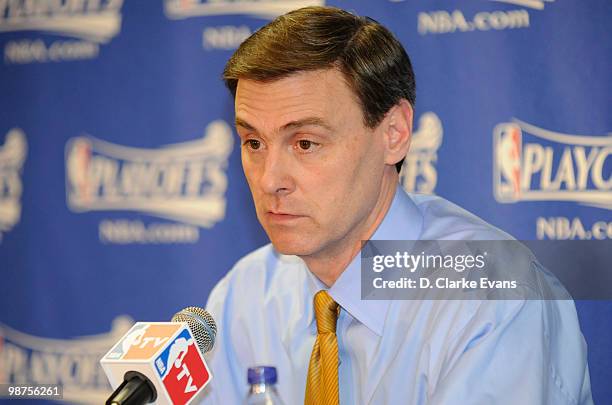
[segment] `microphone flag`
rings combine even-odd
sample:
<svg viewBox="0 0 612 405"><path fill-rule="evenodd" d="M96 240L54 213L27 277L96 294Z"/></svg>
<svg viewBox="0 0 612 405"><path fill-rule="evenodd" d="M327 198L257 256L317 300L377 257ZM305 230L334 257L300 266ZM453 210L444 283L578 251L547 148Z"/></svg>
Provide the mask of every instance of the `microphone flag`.
<svg viewBox="0 0 612 405"><path fill-rule="evenodd" d="M180 322L137 322L107 353L100 362L113 388L117 388L123 381L125 373L131 371L136 371L141 373L149 379L157 391L157 399L155 403L159 405L164 404L182 405L191 403L210 381L212 377L193 335L187 324Z"/></svg>

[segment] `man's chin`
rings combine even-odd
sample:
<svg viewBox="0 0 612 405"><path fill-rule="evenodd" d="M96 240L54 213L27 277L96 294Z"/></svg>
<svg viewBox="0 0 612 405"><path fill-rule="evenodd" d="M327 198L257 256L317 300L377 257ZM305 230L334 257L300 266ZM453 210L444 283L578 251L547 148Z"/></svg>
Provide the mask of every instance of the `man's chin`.
<svg viewBox="0 0 612 405"><path fill-rule="evenodd" d="M275 250L281 254L286 255L307 256L311 255L314 251L312 244L308 244L303 241L291 240L275 238L271 238L272 244Z"/></svg>

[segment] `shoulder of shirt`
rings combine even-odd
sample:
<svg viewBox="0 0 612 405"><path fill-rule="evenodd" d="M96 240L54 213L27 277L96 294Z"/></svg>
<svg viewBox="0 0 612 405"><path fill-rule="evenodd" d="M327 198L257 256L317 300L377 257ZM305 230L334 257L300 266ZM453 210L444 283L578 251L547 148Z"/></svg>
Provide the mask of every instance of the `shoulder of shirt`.
<svg viewBox="0 0 612 405"><path fill-rule="evenodd" d="M240 294L242 300L249 296L256 295L261 298L274 285L281 283L285 285L301 285L299 280L305 276L305 266L302 260L295 256L282 255L275 251L272 244L267 244L253 251L241 258L223 278L215 286L209 296L209 304L224 300L229 297ZM287 270L292 267L294 271ZM283 271L279 271L282 266Z"/></svg>
<svg viewBox="0 0 612 405"><path fill-rule="evenodd" d="M423 219L423 225L420 240L515 241L511 243L488 245L497 259L497 263L504 263L504 273L511 271L512 275L507 279L515 279L519 287L515 293L505 297L501 296L497 299L523 299L527 297L531 299L570 299L568 292L559 282L555 276L539 262L529 248L509 234L490 224L472 213L445 199L437 196L413 194L408 194L419 210Z"/></svg>
<svg viewBox="0 0 612 405"><path fill-rule="evenodd" d="M476 215L457 205L439 196L407 193L409 197L414 203L422 216L423 224L420 239L427 240L510 240L514 239L511 235L488 223Z"/></svg>

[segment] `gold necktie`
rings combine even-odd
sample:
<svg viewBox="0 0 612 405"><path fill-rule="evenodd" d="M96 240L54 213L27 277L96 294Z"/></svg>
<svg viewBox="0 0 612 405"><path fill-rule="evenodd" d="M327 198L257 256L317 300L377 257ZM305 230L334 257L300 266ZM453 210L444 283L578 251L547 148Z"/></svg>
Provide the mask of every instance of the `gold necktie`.
<svg viewBox="0 0 612 405"><path fill-rule="evenodd" d="M336 335L336 324L340 306L331 298L327 292L322 290L317 293L314 298L314 307L318 332L310 360L306 386L305 405L338 405L339 401L338 378L338 347Z"/></svg>

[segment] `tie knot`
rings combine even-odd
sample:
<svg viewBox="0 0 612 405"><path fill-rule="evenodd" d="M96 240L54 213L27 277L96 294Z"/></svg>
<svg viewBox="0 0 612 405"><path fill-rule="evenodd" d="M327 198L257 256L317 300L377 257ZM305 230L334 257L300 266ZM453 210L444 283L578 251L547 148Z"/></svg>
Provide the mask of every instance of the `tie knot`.
<svg viewBox="0 0 612 405"><path fill-rule="evenodd" d="M315 294L314 301L314 307L317 325L317 330L319 334L328 333L336 333L336 324L339 310L339 306L324 289Z"/></svg>

